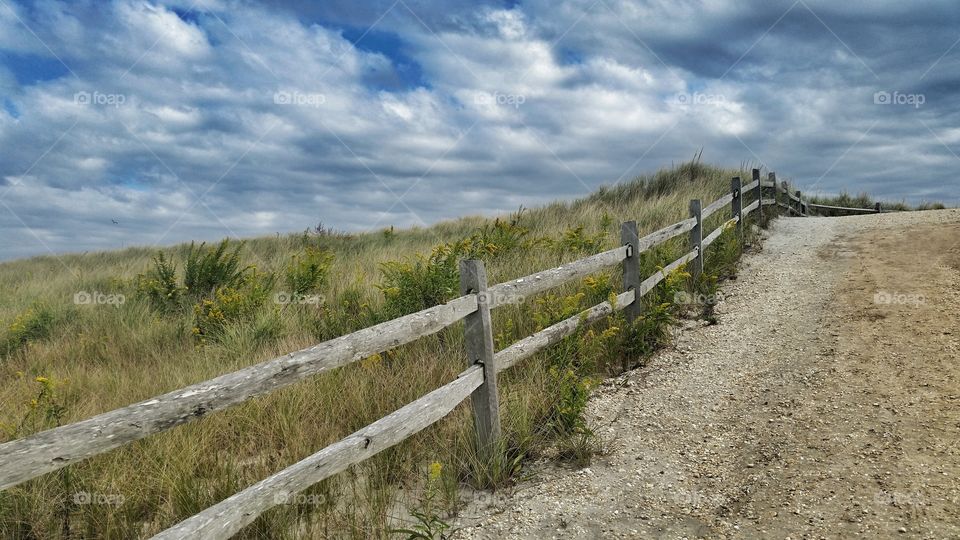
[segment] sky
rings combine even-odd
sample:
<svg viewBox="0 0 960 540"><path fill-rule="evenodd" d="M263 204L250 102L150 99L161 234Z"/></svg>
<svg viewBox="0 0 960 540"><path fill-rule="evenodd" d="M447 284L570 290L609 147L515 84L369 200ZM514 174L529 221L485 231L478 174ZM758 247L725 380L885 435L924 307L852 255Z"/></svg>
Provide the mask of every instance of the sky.
<svg viewBox="0 0 960 540"><path fill-rule="evenodd" d="M465 215L490 215L586 195L595 189L691 159L702 148L704 162L730 167L761 166L809 193L866 192L889 200L960 202L960 8L954 0L794 0L599 0L478 2L421 0L277 1L226 0L0 1L0 259L301 231L319 224L351 232L424 225Z"/></svg>

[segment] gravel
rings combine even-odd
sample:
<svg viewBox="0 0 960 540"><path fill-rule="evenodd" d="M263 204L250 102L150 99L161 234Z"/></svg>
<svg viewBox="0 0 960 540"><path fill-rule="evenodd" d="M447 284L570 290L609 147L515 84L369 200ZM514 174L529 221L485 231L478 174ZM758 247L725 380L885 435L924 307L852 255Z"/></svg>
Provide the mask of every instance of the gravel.
<svg viewBox="0 0 960 540"><path fill-rule="evenodd" d="M892 482L900 474L890 452L903 451L904 427L895 422L879 431L875 429L891 397L879 396L876 384L866 382L856 393L837 382L857 372L851 363L869 360L848 344L856 332L845 321L866 308L838 307L840 297L859 287L853 279L857 254L868 248L854 241L866 235L883 236L884 231L960 223L960 211L938 211L835 218L782 218L774 222L759 247L745 255L738 279L725 282L716 311L720 325L686 321L676 331L674 345L658 353L647 366L609 380L596 390L587 409L588 419L609 450L580 471L545 461L529 466L530 479L491 496L477 497L459 514L457 538L753 538L827 538L851 535L915 537L960 537L957 513L957 453L949 454L948 485L926 482L923 505L904 500L911 482ZM888 501L884 486L897 484L901 500ZM885 434L898 433L902 441L892 446Z"/></svg>

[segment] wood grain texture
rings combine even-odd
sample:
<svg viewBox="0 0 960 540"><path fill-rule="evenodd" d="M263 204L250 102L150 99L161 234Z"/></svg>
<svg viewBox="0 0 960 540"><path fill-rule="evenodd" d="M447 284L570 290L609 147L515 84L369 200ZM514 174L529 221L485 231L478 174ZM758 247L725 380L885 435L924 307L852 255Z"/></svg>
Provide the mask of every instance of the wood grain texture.
<svg viewBox="0 0 960 540"><path fill-rule="evenodd" d="M527 297L560 285L572 280L582 278L599 271L618 264L626 258L627 248L623 246L545 271L511 281L488 287L488 302L491 309L505 305L520 303Z"/></svg>
<svg viewBox="0 0 960 540"><path fill-rule="evenodd" d="M638 254L646 251L653 247L685 233L693 229L697 224L695 218L689 218L682 221L658 230L639 239L637 249Z"/></svg>
<svg viewBox="0 0 960 540"><path fill-rule="evenodd" d="M744 216L743 209L743 195L742 182L740 177L733 177L731 181L731 193L734 197L731 206L731 218L736 221L736 234L741 250L743 249L744 239L744 233L743 220Z"/></svg>
<svg viewBox="0 0 960 540"><path fill-rule="evenodd" d="M291 496L336 473L344 470L350 465L364 460L402 441L443 418L483 383L483 366L473 366L460 374L458 378L295 464L239 492L196 515L156 535L153 539L223 539L231 537L269 508L285 502Z"/></svg>
<svg viewBox="0 0 960 540"><path fill-rule="evenodd" d="M437 332L451 325L477 310L476 294L458 298L448 303L383 323L289 354L72 424L56 428L0 445L0 490L7 488L81 460L240 403L252 397L289 385L313 375L336 368Z"/></svg>
<svg viewBox="0 0 960 540"><path fill-rule="evenodd" d="M476 294L478 298L478 309L464 318L464 342L468 365L479 365L483 367L484 381L473 393L471 397L478 447L485 460L489 458L496 447L501 435L497 381L497 372L495 364L491 315L488 304L486 271L483 262L478 260L461 260L460 265L460 275L461 295Z"/></svg>
<svg viewBox="0 0 960 540"><path fill-rule="evenodd" d="M755 180L742 187L742 193L746 194L755 189L759 187L760 183L759 184L759 180Z"/></svg>
<svg viewBox="0 0 960 540"><path fill-rule="evenodd" d="M702 218L707 219L711 215L729 205L733 200L733 194L731 193L720 198L709 205L702 210Z"/></svg>
<svg viewBox="0 0 960 540"><path fill-rule="evenodd" d="M701 202L698 198L690 201L689 210L692 219L696 219L696 226L690 231L688 244L691 249L697 252L698 256L692 261L691 275L695 284L703 272L704 266L704 262L702 242L703 238L703 223Z"/></svg>
<svg viewBox="0 0 960 540"><path fill-rule="evenodd" d="M635 290L640 283L639 254L634 247L639 242L637 225L635 221L629 221L621 224L621 245L627 245L631 246L629 256L624 259L622 264L623 282L623 290L628 291ZM640 307L639 302L632 302L630 305L625 307L625 316L630 323L640 315Z"/></svg>

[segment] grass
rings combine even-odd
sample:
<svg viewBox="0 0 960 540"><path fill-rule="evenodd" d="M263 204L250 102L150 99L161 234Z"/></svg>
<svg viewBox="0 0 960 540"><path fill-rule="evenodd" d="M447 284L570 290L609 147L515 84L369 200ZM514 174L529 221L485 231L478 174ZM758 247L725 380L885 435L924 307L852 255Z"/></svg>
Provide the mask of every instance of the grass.
<svg viewBox="0 0 960 540"><path fill-rule="evenodd" d="M469 217L420 228L348 235L320 226L302 233L205 246L185 244L158 251L148 248L22 260L0 266L0 441L16 439L61 424L73 422L287 353L457 296L457 259L474 256L485 261L490 284L528 275L618 245L620 221L637 220L641 235L686 218L690 198L711 202L727 192L731 176L749 177L744 171L719 169L694 162L600 190L578 201L559 202L496 219ZM0 537L9 538L103 537L128 538L152 535L307 456L453 379L465 366L462 329L458 324L440 333L328 373L0 492ZM443 522L460 507L459 487L497 489L519 478L528 459L543 456L584 464L602 447L581 416L591 389L603 378L639 364L669 338L668 327L681 311L673 294L688 284L679 272L644 299L644 315L631 325L618 316L597 323L500 375L503 451L496 463L480 462L474 449L472 420L467 403L433 427L269 511L239 535L246 538L347 537L389 537L396 531L446 530ZM497 310L493 322L498 349L620 292L621 277L616 269ZM708 250L708 274L698 288L709 293L724 276L733 272L740 248L729 232ZM642 256L644 278L685 252L681 237ZM708 233L728 216L717 214L705 225Z"/></svg>
<svg viewBox="0 0 960 540"><path fill-rule="evenodd" d="M834 196L814 196L809 198L808 202L816 204L854 208L874 209L878 201L884 211L911 211L940 210L946 208L944 204L932 202L923 202L918 205L912 206L903 201L885 201L872 198L868 193L860 193L856 195L852 195L846 192L842 192Z"/></svg>

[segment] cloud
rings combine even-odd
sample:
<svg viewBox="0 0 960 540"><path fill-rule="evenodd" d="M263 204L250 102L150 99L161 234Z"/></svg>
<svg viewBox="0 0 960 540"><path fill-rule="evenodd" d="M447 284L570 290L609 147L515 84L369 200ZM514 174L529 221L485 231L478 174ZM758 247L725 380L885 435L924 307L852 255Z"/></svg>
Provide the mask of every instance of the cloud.
<svg viewBox="0 0 960 540"><path fill-rule="evenodd" d="M81 4L42 0L0 6L0 84L7 100L0 109L0 141L6 152L0 166L0 229L15 241L0 248L0 259L46 253L301 230L318 222L351 230L426 224L459 215L505 211L554 199L581 196L598 186L687 159L703 146L706 160L735 167L744 161L767 164L808 191L867 191L890 198L955 200L953 176L960 150L954 101L960 82L955 29L960 15L949 1L838 3L816 0L792 3L701 1L440 2L431 1L297 2L256 3L248 0L168 1L123 0ZM923 96L922 106L897 102L898 96ZM891 103L876 103L878 93L889 93Z"/></svg>

